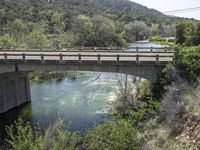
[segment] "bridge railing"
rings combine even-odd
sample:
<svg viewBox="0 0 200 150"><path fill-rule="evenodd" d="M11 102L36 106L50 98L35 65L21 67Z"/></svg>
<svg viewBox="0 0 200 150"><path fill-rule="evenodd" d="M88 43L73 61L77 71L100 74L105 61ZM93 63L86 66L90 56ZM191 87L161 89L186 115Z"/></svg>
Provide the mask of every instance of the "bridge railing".
<svg viewBox="0 0 200 150"><path fill-rule="evenodd" d="M35 48L31 48L24 46L13 46L15 47L6 48L0 47L0 51L45 51L50 52L55 51L59 52L68 51L77 52L81 51L88 52L98 51L105 52L133 52L131 53L140 52L173 52L174 50L174 48L172 47L125 47L127 48L123 47L63 47L55 48L49 47Z"/></svg>
<svg viewBox="0 0 200 150"><path fill-rule="evenodd" d="M43 63L46 61L50 60L62 62L62 63L66 61L80 61L78 62L87 61L99 61L97 62L106 61L114 61L118 62L123 61L131 61L135 62L146 61L157 62L157 63L161 61L162 62L169 62L173 61L173 55L157 55L159 54L153 55L147 55L137 54L133 55L117 54L108 54L110 55L102 54L61 54L63 53L57 54L29 54L23 53L19 54L7 53L1 53L0 56L0 60L2 60L7 63L10 61L8 60L17 61L22 60L24 63L30 60L38 60L42 62Z"/></svg>

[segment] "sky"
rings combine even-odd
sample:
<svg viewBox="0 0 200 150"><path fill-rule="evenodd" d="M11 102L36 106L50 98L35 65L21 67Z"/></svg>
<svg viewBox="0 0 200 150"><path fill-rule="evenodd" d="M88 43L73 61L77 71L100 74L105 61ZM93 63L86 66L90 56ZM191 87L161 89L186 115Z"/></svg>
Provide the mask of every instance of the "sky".
<svg viewBox="0 0 200 150"><path fill-rule="evenodd" d="M130 0L140 4L141 4L150 8L153 8L162 12L171 11L181 9L191 8L196 7L200 7L200 0ZM184 12L179 13L175 14L172 14L175 16L191 18L194 18L200 20L200 8L198 11Z"/></svg>

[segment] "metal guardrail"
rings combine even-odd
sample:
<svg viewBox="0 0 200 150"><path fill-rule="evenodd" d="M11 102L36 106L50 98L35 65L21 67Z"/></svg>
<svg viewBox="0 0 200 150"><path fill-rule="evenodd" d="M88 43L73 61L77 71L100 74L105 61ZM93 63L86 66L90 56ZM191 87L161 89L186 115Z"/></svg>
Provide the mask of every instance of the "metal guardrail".
<svg viewBox="0 0 200 150"><path fill-rule="evenodd" d="M172 58L173 60L173 55L144 55L138 54L134 55L116 54L108 54L110 55L102 54L61 54L63 53L57 54L36 54L30 54L22 53L18 54L6 53L1 53L0 56L0 60L5 60L3 61L7 62L10 60L21 60L25 62L29 60L39 60L43 62L46 60L65 61L69 60L70 59L66 59L63 57L69 57L73 58L72 61L74 60L81 61L91 61L89 60L84 60L87 58L94 58L95 61L99 61L99 62L103 60L103 58L109 58L111 59L105 61L113 61L120 62L120 58L126 58L126 59L122 61L132 61L137 62L141 61L140 58L151 58L150 62L151 61L159 62L160 60L160 58ZM30 57L32 58L27 58ZM134 58L136 59L131 59ZM128 58L130 59L127 59ZM71 61L71 58L70 60Z"/></svg>

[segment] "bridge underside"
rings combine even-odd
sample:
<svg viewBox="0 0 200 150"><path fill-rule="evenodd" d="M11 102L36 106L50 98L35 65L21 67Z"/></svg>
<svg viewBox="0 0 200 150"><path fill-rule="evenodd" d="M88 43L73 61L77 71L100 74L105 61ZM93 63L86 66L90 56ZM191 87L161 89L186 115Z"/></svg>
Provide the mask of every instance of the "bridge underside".
<svg viewBox="0 0 200 150"><path fill-rule="evenodd" d="M55 61L46 61L42 63L42 62L35 61L25 62L19 63L12 63L12 62L4 64L2 62L0 65L0 73L11 72L21 72L48 71L88 71L101 72L105 72L120 73L127 74L144 78L153 82L156 78L159 71L160 72L165 65L166 63L161 64L161 63L158 64L150 62L141 62L137 63L129 62L124 62L116 63L116 61L110 62L112 61L103 61L99 62L95 61L85 61L81 62L75 61L63 62L57 61L55 64Z"/></svg>
<svg viewBox="0 0 200 150"><path fill-rule="evenodd" d="M0 113L3 113L13 108L18 106L31 100L30 95L30 90L28 76L28 72L41 71L87 71L104 72L121 73L136 76L147 79L152 82L156 79L157 75L162 69L166 63L161 64L161 63L157 64L148 62L141 62L137 63L132 61L130 62L122 62L116 63L116 61L110 62L112 61L103 61L99 62L95 61L82 61L84 62L76 61L63 62L61 61L32 61L20 62L16 63L16 62L9 61L9 62L0 63Z"/></svg>

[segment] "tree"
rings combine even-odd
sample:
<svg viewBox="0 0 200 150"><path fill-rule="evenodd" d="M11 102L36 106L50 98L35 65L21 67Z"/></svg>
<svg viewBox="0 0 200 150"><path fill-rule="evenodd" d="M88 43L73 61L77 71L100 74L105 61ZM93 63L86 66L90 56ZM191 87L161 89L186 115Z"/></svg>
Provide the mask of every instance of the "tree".
<svg viewBox="0 0 200 150"><path fill-rule="evenodd" d="M175 34L175 32L172 25L163 25L164 36L167 37L173 37Z"/></svg>
<svg viewBox="0 0 200 150"><path fill-rule="evenodd" d="M140 40L147 39L150 34L151 36L151 31L150 27L147 26L144 22L140 21L133 21L135 22L131 22L126 25L126 29L131 40L132 39L137 41Z"/></svg>
<svg viewBox="0 0 200 150"><path fill-rule="evenodd" d="M151 28L152 32L152 35L155 36L159 35L158 26L157 24L153 24Z"/></svg>
<svg viewBox="0 0 200 150"><path fill-rule="evenodd" d="M198 29L199 31L197 24L195 22L187 21L186 22L182 22L177 25L176 28L176 43L179 44L183 44L187 46L191 46L198 45L197 39L198 35Z"/></svg>
<svg viewBox="0 0 200 150"><path fill-rule="evenodd" d="M34 48L41 48L45 46L46 46L46 45L48 42L46 35L41 32L42 31L35 30L31 32L28 37L27 42L29 47Z"/></svg>
<svg viewBox="0 0 200 150"><path fill-rule="evenodd" d="M116 33L116 27L114 21L113 21L110 19L100 16L94 16L92 20L94 25L93 28L94 29L95 45L100 46L107 46L114 45L114 44L118 37Z"/></svg>
<svg viewBox="0 0 200 150"><path fill-rule="evenodd" d="M179 23L176 27L176 43L179 44L183 44L184 43L186 39L184 33L185 28L185 24L183 23Z"/></svg>
<svg viewBox="0 0 200 150"><path fill-rule="evenodd" d="M15 19L10 25L10 30L11 30L10 32L12 36L15 40L16 42L20 42L23 41L27 33L27 26L25 22L23 20L19 19Z"/></svg>
<svg viewBox="0 0 200 150"><path fill-rule="evenodd" d="M194 43L195 45L199 45L200 43L200 23L198 23L197 26L195 34L195 39Z"/></svg>
<svg viewBox="0 0 200 150"><path fill-rule="evenodd" d="M0 47L5 48L12 48L10 47L14 46L15 43L13 39L7 34L1 37L0 38Z"/></svg>
<svg viewBox="0 0 200 150"><path fill-rule="evenodd" d="M77 40L77 36L72 32L67 32L63 34L60 36L60 42L62 46L67 47L71 47L76 45Z"/></svg>
<svg viewBox="0 0 200 150"><path fill-rule="evenodd" d="M158 26L158 31L159 35L164 35L164 31L163 26L164 25L160 24Z"/></svg>
<svg viewBox="0 0 200 150"><path fill-rule="evenodd" d="M60 34L64 31L65 25L63 15L62 13L54 12L51 17L51 32L56 34Z"/></svg>
<svg viewBox="0 0 200 150"><path fill-rule="evenodd" d="M78 34L79 40L78 38L78 42L80 45L89 46L91 42L90 40L93 38L93 24L90 17L84 15L80 15L77 17L76 18L74 22L74 25L72 31Z"/></svg>
<svg viewBox="0 0 200 150"><path fill-rule="evenodd" d="M188 46L193 46L194 45L195 37L196 27L195 23L191 22L186 22L185 25L184 36L185 34L185 44Z"/></svg>

